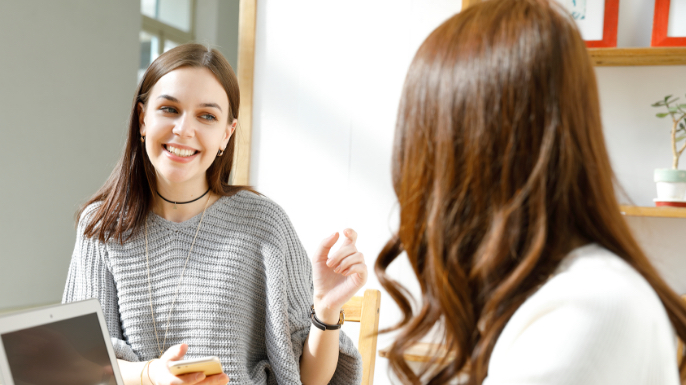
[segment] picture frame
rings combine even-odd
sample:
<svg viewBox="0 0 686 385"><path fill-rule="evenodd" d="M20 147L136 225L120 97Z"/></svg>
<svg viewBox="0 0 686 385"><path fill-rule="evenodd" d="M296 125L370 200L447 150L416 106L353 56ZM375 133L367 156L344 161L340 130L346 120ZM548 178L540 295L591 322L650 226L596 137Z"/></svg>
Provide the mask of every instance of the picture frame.
<svg viewBox="0 0 686 385"><path fill-rule="evenodd" d="M563 5L570 13L575 20L588 48L609 48L617 46L617 31L619 11L619 0L557 0L557 2Z"/></svg>
<svg viewBox="0 0 686 385"><path fill-rule="evenodd" d="M670 23L670 19L675 22L678 17L677 12L683 18L686 14L686 5L683 1L673 2L670 0L655 0L655 6L652 33L651 42L651 47L682 47L686 46L686 25L683 23Z"/></svg>

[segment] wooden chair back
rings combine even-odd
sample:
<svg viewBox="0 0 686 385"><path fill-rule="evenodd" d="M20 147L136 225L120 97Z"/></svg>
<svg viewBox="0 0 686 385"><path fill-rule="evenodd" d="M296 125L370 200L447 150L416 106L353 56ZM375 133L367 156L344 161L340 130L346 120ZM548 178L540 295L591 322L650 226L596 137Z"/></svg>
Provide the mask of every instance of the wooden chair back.
<svg viewBox="0 0 686 385"><path fill-rule="evenodd" d="M684 351L684 343L681 339L677 337L678 338L677 343L677 363L681 363L683 357ZM682 300L686 301L686 294L682 294L684 295L681 295Z"/></svg>
<svg viewBox="0 0 686 385"><path fill-rule="evenodd" d="M379 321L380 301L380 290L366 289L363 296L357 296L350 299L343 307L345 314L345 322L360 322L360 331L358 343L358 349L362 357L363 367L363 374L362 385L372 385L373 383Z"/></svg>

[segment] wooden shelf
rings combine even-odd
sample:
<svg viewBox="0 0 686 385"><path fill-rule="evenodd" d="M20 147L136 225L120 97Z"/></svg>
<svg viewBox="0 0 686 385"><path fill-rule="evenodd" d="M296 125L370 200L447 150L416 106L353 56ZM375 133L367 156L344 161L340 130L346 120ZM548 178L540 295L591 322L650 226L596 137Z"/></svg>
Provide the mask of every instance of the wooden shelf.
<svg viewBox="0 0 686 385"><path fill-rule="evenodd" d="M645 66L668 65L686 65L686 47L649 47L645 48L593 48L587 49L595 66Z"/></svg>
<svg viewBox="0 0 686 385"><path fill-rule="evenodd" d="M440 356L445 356L446 352L445 347L439 344L433 343L426 343L422 342L413 346L405 352L404 357L406 361L413 362L428 362L437 355ZM384 348L379 350L378 355L387 359L389 348Z"/></svg>
<svg viewBox="0 0 686 385"><path fill-rule="evenodd" d="M671 218L686 218L686 208L664 207L651 207L629 206L620 206L621 213L627 216L658 217Z"/></svg>

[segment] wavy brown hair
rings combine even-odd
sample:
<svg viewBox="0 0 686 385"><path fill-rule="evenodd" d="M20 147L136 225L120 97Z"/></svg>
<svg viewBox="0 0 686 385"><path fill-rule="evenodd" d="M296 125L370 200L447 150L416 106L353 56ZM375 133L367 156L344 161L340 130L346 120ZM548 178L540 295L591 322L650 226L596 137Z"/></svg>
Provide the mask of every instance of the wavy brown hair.
<svg viewBox="0 0 686 385"><path fill-rule="evenodd" d="M648 281L661 300L678 335L686 340L686 307L655 270L632 235L619 210L613 186L614 177L604 143L596 82L593 68L584 43L572 19L555 2L543 0L491 0L477 4L447 20L429 35L417 52L407 75L398 112L393 159L393 183L400 207L400 229L380 253L375 266L380 281L399 306L405 317L392 329L401 329L389 352L390 367L404 384L445 384L469 366L469 384L481 384L487 375L490 355L503 328L519 306L547 280L571 249L593 241L624 259ZM450 358L434 362L439 369L426 369L416 376L402 358L403 353L436 325L440 325ZM414 310L407 290L384 273L388 265L405 250L421 286L422 301ZM682 379L686 370L682 362L680 368Z"/></svg>
<svg viewBox="0 0 686 385"><path fill-rule="evenodd" d="M140 140L139 114L138 103L146 104L150 91L160 78L173 70L183 67L206 68L212 72L226 92L229 102L229 123L238 118L240 95L236 75L228 62L218 51L199 44L184 44L170 50L159 56L147 69L137 88L132 105L126 144L124 152L107 181L79 210L76 216L78 221L86 207L94 203L102 203L89 216L84 233L88 237L96 237L103 242L113 239L122 243L135 234L141 227L152 208L153 193L156 189L155 170ZM233 163L236 133L234 131L222 156L216 158L205 173L212 193L222 196L229 196L250 187L229 185L229 178Z"/></svg>

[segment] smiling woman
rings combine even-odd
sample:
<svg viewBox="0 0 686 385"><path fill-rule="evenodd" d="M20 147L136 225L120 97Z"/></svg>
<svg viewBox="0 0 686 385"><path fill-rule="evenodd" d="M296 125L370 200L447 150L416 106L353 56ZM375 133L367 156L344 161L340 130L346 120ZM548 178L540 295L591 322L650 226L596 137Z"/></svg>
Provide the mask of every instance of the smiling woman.
<svg viewBox="0 0 686 385"><path fill-rule="evenodd" d="M164 53L152 63L143 76L134 99L124 155L106 183L78 213L78 231L63 303L96 297L101 302L126 384L225 384L229 381L244 384L355 384L361 381L361 362L355 346L336 326L342 306L366 283L367 271L363 256L356 248L356 232L347 228L341 249L328 253L340 236L336 232L322 242L311 264L287 216L279 206L245 186L229 185L239 106L239 92L236 78L227 60L216 51L197 44L185 44ZM184 357L218 356L226 373L207 376L201 373L173 375L168 364ZM316 325L327 324L323 331L310 324L316 320Z"/></svg>
<svg viewBox="0 0 686 385"><path fill-rule="evenodd" d="M203 68L183 67L162 76L152 89L148 98L147 105L142 102L138 103L139 121L141 138L145 138L146 153L156 172L156 188L158 195L174 202L183 201L207 191L209 187L204 173L225 150L236 126L236 117L230 115L229 101L226 93L210 70Z"/></svg>
<svg viewBox="0 0 686 385"><path fill-rule="evenodd" d="M171 50L157 58L146 71L136 93L129 126L129 133L125 151L115 172L100 190L83 207L78 216L91 204L102 202L85 228L85 236L97 236L102 243L112 239L122 242L133 235L132 230L141 228L147 215L151 210L158 213L163 209L153 197L156 192L175 202L181 202L198 196L209 188L214 195L213 204L219 196L231 196L247 187L229 185L228 180L232 167L235 144L234 133L240 102L240 94L237 80L230 65L219 52L197 44L186 44ZM212 150L205 148L201 157L181 158L166 149L164 140L168 141L178 149L200 149L192 146L201 146L200 139L207 146L208 131L214 131L216 135L229 134L225 141L217 142ZM169 191L174 172L184 161L183 174L187 176L195 172L194 179L175 184L174 192ZM225 113L199 105L213 103L219 105L224 102ZM178 222L188 219L194 210L183 210L185 215L176 214L174 219ZM201 123L197 119L212 123L214 130L199 129ZM147 126L151 129L151 140L145 140ZM209 121L202 115L212 115L217 121ZM167 162L161 162L163 154L168 154ZM225 156L217 156L220 151L226 152ZM200 185L192 184L199 181Z"/></svg>

